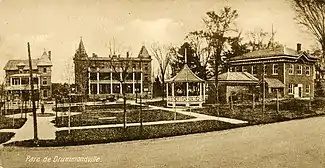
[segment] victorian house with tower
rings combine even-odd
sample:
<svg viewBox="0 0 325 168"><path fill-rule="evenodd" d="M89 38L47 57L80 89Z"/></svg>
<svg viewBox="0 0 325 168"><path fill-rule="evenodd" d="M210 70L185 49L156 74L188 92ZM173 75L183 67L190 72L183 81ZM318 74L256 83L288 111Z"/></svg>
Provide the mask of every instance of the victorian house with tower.
<svg viewBox="0 0 325 168"><path fill-rule="evenodd" d="M8 99L15 102L16 101L21 100L22 96L26 95L30 95L31 88L30 83L31 82L29 70L29 63L28 59L24 60L9 60L6 64L4 68L5 72L5 90L8 95ZM41 57L36 59L32 59L33 81L34 85L34 89L37 94L37 100L51 100L52 92L52 85L51 80L52 72L51 51L44 51Z"/></svg>
<svg viewBox="0 0 325 168"><path fill-rule="evenodd" d="M78 93L86 95L90 98L101 99L114 95L116 97L120 97L124 92L127 97L135 97L139 93L141 93L143 97L150 97L152 93L151 69L152 69L151 65L152 59L144 45L142 47L137 57L133 57L127 52L125 56L117 54L110 55L105 57L99 56L94 53L89 57L87 53L82 38L77 49L74 57L75 73L75 83L78 87L77 88Z"/></svg>

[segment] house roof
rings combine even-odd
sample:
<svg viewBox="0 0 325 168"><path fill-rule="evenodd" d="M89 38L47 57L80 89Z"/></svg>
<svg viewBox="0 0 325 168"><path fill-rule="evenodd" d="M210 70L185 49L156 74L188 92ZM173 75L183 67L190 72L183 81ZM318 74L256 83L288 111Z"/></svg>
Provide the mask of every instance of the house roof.
<svg viewBox="0 0 325 168"><path fill-rule="evenodd" d="M46 51L44 51L40 59L38 60L37 65L40 66L51 66L52 64Z"/></svg>
<svg viewBox="0 0 325 168"><path fill-rule="evenodd" d="M172 78L168 80L165 81L168 82L204 82L204 80L200 78L192 72L190 68L189 68L187 64L185 64L182 70L176 75Z"/></svg>
<svg viewBox="0 0 325 168"><path fill-rule="evenodd" d="M265 78L265 82L266 82L269 88L284 88L285 86L280 80L273 78Z"/></svg>
<svg viewBox="0 0 325 168"><path fill-rule="evenodd" d="M4 68L4 70L18 70L18 69L17 65L22 63L26 65L24 68L24 70L28 70L29 68L29 61L27 60L9 60L6 64ZM38 59L32 59L32 69L37 69L37 65Z"/></svg>
<svg viewBox="0 0 325 168"><path fill-rule="evenodd" d="M25 59L27 60L9 60L6 64L4 68L4 70L18 70L18 66L25 65L23 69L25 70L29 70L29 60ZM52 66L52 64L49 58L49 57L45 51L44 50L43 56L42 54L41 58L36 59L32 59L32 69L36 70L37 68L37 66Z"/></svg>
<svg viewBox="0 0 325 168"><path fill-rule="evenodd" d="M257 84L259 81L260 80L251 74L247 72L226 72L222 74L221 73L218 77L218 81L221 83L226 84ZM215 78L211 78L210 81L214 81Z"/></svg>
<svg viewBox="0 0 325 168"><path fill-rule="evenodd" d="M297 59L301 57L301 56L305 56L308 59L312 60L316 60L317 58L310 55L305 52L297 52L296 50L286 47L283 46L275 48L260 50L251 52L238 56L236 56L230 59L231 62L241 61L244 60L259 59L263 59L278 58L285 57L293 59Z"/></svg>
<svg viewBox="0 0 325 168"><path fill-rule="evenodd" d="M142 46L139 53L138 57L150 57L149 53L148 52L148 51L145 46Z"/></svg>

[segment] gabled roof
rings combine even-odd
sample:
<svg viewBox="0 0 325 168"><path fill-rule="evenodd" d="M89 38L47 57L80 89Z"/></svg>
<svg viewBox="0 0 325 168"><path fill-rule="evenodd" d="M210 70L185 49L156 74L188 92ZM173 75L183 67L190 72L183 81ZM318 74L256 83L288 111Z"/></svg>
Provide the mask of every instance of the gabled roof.
<svg viewBox="0 0 325 168"><path fill-rule="evenodd" d="M183 68L177 75L172 78L168 80L165 81L167 82L202 82L206 81L200 78L191 71L187 64L185 64Z"/></svg>
<svg viewBox="0 0 325 168"><path fill-rule="evenodd" d="M46 51L44 51L42 55L37 64L39 66L51 66L52 64Z"/></svg>
<svg viewBox="0 0 325 168"><path fill-rule="evenodd" d="M286 47L282 46L277 48L265 49L251 52L238 56L236 56L230 59L230 62L245 61L249 60L262 59L281 58L298 59L301 57L305 57L310 61L316 61L317 58L316 58L305 52L297 52L296 50Z"/></svg>
<svg viewBox="0 0 325 168"><path fill-rule="evenodd" d="M285 86L280 80L273 78L265 78L265 82L266 82L269 88L284 88Z"/></svg>
<svg viewBox="0 0 325 168"><path fill-rule="evenodd" d="M29 60L25 59L27 60L9 60L6 64L4 68L4 70L18 70L17 64L18 66L22 65L25 65L23 69L25 70L29 70ZM46 52L44 50L43 56L42 54L41 58L36 59L32 59L32 68L33 70L37 70L37 66L52 66L52 64Z"/></svg>
<svg viewBox="0 0 325 168"><path fill-rule="evenodd" d="M148 51L145 46L142 46L138 55L138 57L150 57L149 53L148 52Z"/></svg>
<svg viewBox="0 0 325 168"><path fill-rule="evenodd" d="M223 73L218 76L218 80L220 83L229 84L257 84L259 81L260 80L251 74L247 72L226 72L224 73ZM215 78L214 77L210 79L208 80L210 81L214 81Z"/></svg>

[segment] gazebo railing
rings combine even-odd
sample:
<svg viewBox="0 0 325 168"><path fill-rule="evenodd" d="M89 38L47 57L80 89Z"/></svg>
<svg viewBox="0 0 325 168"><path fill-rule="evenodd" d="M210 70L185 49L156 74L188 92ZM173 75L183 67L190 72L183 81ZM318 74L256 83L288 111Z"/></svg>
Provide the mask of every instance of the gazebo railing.
<svg viewBox="0 0 325 168"><path fill-rule="evenodd" d="M187 101L187 97L185 96L176 96L173 98L172 96L168 96L167 99L168 102L174 102L172 101L181 102L185 102ZM200 99L200 95L196 95L198 96L188 96L188 101L191 102L196 102L203 101L203 99Z"/></svg>

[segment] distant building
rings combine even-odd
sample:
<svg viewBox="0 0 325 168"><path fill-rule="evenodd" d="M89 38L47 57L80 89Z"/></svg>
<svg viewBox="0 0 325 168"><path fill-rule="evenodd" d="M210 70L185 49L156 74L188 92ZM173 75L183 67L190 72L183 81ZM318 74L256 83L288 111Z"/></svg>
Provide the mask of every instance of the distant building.
<svg viewBox="0 0 325 168"><path fill-rule="evenodd" d="M316 75L315 70L315 64L318 59L314 57L305 52L301 51L301 44L297 44L297 50L292 49L285 47L280 47L272 49L261 50L252 52L239 56L234 57L230 61L230 67L229 71L234 72L249 72L260 80L260 85L264 74L266 85L266 91L267 97L276 97L277 88L280 93L280 96L290 98L314 97L314 88Z"/></svg>
<svg viewBox="0 0 325 168"><path fill-rule="evenodd" d="M151 63L152 59L144 45L141 49L137 57L132 57L127 54L125 57L118 55L111 55L107 57L100 57L93 53L92 58L87 55L82 39L81 39L77 50L74 57L75 73L75 82L78 87L77 91L82 94L89 95L90 98L103 98L110 95L121 96L123 92L123 88L120 80L125 78L125 92L128 97L134 97L137 95L134 93L143 93L142 95L145 97L151 96L152 92L151 69ZM122 68L127 70L123 72Z"/></svg>
<svg viewBox="0 0 325 168"><path fill-rule="evenodd" d="M29 61L27 60L9 60L6 64L4 68L5 72L5 89L9 95L9 100L20 100L23 94L29 95L31 90L30 84ZM51 78L52 68L51 55L51 51L47 52L44 51L43 55L37 59L32 59L33 78L34 88L39 99L44 100L50 100L52 95L52 87Z"/></svg>

